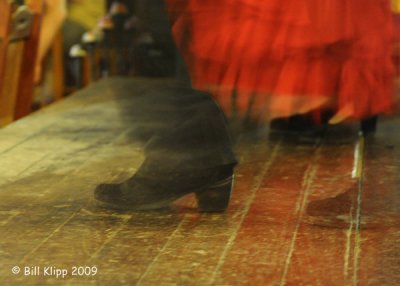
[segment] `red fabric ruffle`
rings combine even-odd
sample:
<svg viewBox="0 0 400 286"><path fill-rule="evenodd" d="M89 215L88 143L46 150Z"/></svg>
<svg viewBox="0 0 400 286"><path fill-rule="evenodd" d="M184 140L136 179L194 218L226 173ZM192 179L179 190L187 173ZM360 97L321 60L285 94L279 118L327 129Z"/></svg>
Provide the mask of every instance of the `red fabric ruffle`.
<svg viewBox="0 0 400 286"><path fill-rule="evenodd" d="M242 114L251 109L256 116L274 116L295 114L307 111L305 107L309 101L309 109L315 108L315 102L338 109L351 107L349 117L361 118L384 112L390 112L392 105L393 63L391 59L393 43L393 26L389 0L217 0L166 0L173 25L173 33L187 63L194 87L203 90L211 91L227 113L231 112L233 99L237 110Z"/></svg>

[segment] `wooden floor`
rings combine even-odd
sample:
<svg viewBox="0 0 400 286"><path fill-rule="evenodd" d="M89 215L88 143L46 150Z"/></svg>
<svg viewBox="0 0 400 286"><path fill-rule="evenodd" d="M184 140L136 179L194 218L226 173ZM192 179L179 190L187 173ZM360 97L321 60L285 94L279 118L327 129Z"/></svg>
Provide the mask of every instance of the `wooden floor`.
<svg viewBox="0 0 400 286"><path fill-rule="evenodd" d="M400 134L398 130L400 119L395 118L381 121L376 135L363 139L358 136L356 126L338 126L330 129L321 137L278 135L264 129L241 136L236 147L240 163L236 170L236 182L230 206L225 214L199 214L192 196L177 201L171 209L158 212L118 212L98 207L93 200L93 190L99 183L120 181L134 173L143 161L143 147L128 143L126 137L131 129L120 115L118 100L114 95L122 90L125 80L116 79L91 86L90 97L86 91L0 130L0 285L297 285L400 285ZM337 208L326 209L326 216L316 218L309 215L309 203L347 192L351 194L350 204L340 203L338 208L348 208L336 215Z"/></svg>

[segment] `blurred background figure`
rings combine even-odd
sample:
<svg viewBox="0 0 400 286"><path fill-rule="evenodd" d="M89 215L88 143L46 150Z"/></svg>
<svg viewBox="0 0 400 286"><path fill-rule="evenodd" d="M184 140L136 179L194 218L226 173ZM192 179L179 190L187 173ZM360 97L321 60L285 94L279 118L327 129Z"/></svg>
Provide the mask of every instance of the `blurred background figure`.
<svg viewBox="0 0 400 286"><path fill-rule="evenodd" d="M76 90L70 86L74 85L71 73L73 73L71 61L69 54L72 47L77 44L81 43L82 37L85 32L94 30L100 17L104 16L106 8L105 0L94 1L82 0L44 0L43 14L41 26L40 45L39 49L35 75L35 82L37 86L33 105L33 109L37 109L61 98Z"/></svg>
<svg viewBox="0 0 400 286"><path fill-rule="evenodd" d="M64 46L64 50L68 52L73 45L81 42L82 37L85 32L95 29L100 18L106 14L106 5L105 0L98 0L94 1L86 0L68 0L67 7L67 17L62 29L63 40Z"/></svg>
<svg viewBox="0 0 400 286"><path fill-rule="evenodd" d="M60 29L63 23L67 16L66 4L65 0L44 0L42 21L41 25L39 47L35 70L35 81L37 84L41 80L42 72L42 67L44 59L55 39L57 33Z"/></svg>

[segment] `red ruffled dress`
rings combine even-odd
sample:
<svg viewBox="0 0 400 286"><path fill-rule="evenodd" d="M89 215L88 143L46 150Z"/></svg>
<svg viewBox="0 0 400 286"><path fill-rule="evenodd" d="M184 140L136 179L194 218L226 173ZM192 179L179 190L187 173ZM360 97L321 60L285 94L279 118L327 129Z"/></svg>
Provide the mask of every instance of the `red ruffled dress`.
<svg viewBox="0 0 400 286"><path fill-rule="evenodd" d="M348 118L357 119L391 111L393 103L393 82L394 70L391 56L393 44L393 26L389 0L185 0L165 0L173 23L173 33L178 46L181 50L186 62L195 88L210 91L228 114L234 109L243 114L250 112L254 118L267 118L282 117L309 112L316 109L327 108L336 110L336 115L331 120L331 124Z"/></svg>

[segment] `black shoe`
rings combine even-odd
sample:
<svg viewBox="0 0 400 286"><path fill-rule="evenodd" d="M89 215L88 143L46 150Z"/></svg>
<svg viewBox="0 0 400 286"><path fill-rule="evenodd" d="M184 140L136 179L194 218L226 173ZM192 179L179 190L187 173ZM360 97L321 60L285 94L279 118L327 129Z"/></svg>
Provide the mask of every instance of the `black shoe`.
<svg viewBox="0 0 400 286"><path fill-rule="evenodd" d="M206 170L200 170L189 172L176 172L165 174L156 172L151 176L140 174L134 176L121 184L103 184L98 186L95 191L95 198L104 205L115 209L134 210L151 210L165 208L178 199L193 192L196 196L199 210L203 212L223 212L228 206L233 186L233 166L221 166L223 167Z"/></svg>
<svg viewBox="0 0 400 286"><path fill-rule="evenodd" d="M373 116L362 120L360 125L361 130L363 133L364 134L368 134L375 133L376 131L377 126L378 116Z"/></svg>
<svg viewBox="0 0 400 286"><path fill-rule="evenodd" d="M300 134L309 135L319 135L325 131L326 127L326 123L317 123L313 120L312 114L305 114L303 115L294 115L287 118L279 118L273 119L270 123L270 131L277 133Z"/></svg>

